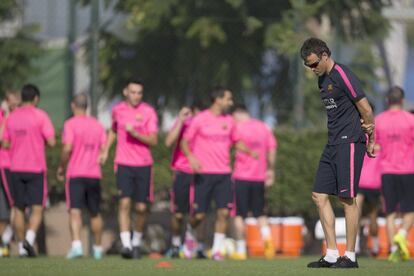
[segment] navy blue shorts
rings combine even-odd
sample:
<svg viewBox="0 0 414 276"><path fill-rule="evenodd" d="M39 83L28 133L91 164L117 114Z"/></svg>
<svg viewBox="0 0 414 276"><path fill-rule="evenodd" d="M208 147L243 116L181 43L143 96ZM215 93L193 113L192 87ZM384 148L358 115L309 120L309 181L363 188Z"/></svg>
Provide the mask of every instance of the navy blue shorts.
<svg viewBox="0 0 414 276"><path fill-rule="evenodd" d="M195 213L203 213L207 212L210 206L212 199L214 198L216 208L220 209L225 208L232 209L234 196L233 196L231 176L230 174L197 174L195 177L195 198L194 202L193 207Z"/></svg>
<svg viewBox="0 0 414 276"><path fill-rule="evenodd" d="M119 195L122 199L123 198L127 197L138 203L148 203L152 201L152 166L133 167L135 166L118 165L116 176Z"/></svg>
<svg viewBox="0 0 414 276"><path fill-rule="evenodd" d="M265 215L265 187L264 182L249 181L239 180L235 180L236 211L236 215L244 218L247 217L249 211L252 213L253 217L259 217Z"/></svg>
<svg viewBox="0 0 414 276"><path fill-rule="evenodd" d="M355 198L358 192L359 181L364 157L366 152L366 147L364 143L343 143L345 144L331 145L326 145L321 157L315 179L313 191L317 193L321 193L331 195L335 195L342 198Z"/></svg>
<svg viewBox="0 0 414 276"><path fill-rule="evenodd" d="M96 216L100 211L101 193L100 180L95 178L81 178L75 177L69 179L67 184L66 191L66 195L67 205L68 209L81 209L86 207L92 216Z"/></svg>
<svg viewBox="0 0 414 276"><path fill-rule="evenodd" d="M383 198L384 196L385 210L386 214L395 213L393 212L399 211L404 213L409 212L414 212L414 174L382 174L382 187L381 187Z"/></svg>
<svg viewBox="0 0 414 276"><path fill-rule="evenodd" d="M12 188L14 202L14 206L18 208L22 209L29 206L38 205L45 207L48 193L47 186L44 173L18 172L11 172Z"/></svg>
<svg viewBox="0 0 414 276"><path fill-rule="evenodd" d="M191 202L190 202L192 190L192 187L194 187L194 175L190 174L180 171L174 171L174 178L173 187L171 195L171 199L172 211L174 213L186 214L190 212L190 206Z"/></svg>

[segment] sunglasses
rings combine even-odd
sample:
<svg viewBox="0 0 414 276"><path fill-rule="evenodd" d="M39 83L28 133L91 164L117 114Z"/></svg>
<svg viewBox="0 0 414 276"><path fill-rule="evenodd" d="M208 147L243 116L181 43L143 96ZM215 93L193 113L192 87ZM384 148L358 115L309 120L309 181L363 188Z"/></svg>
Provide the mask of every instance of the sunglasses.
<svg viewBox="0 0 414 276"><path fill-rule="evenodd" d="M322 59L317 59L319 60L311 64L307 64L305 61L304 64L305 66L310 68L312 69L316 68L319 64L321 60Z"/></svg>

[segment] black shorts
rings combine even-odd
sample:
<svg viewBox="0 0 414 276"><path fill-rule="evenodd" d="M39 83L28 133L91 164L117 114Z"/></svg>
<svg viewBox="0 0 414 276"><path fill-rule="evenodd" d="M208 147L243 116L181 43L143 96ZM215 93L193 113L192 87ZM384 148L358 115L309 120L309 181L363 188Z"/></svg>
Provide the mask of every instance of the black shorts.
<svg viewBox="0 0 414 276"><path fill-rule="evenodd" d="M0 168L0 217L0 221L9 221L10 219L10 210L13 205L13 200L12 193L10 188L11 178L10 171L7 169Z"/></svg>
<svg viewBox="0 0 414 276"><path fill-rule="evenodd" d="M388 214L398 211L403 212L414 212L414 174L403 174L399 175L395 174L385 174L381 176L382 186L382 194L384 198L385 207L384 211Z"/></svg>
<svg viewBox="0 0 414 276"><path fill-rule="evenodd" d="M75 177L67 179L66 188L66 201L68 209L76 208L77 209L81 209L86 207L92 216L96 216L100 211L101 193L100 180L95 178L79 178Z"/></svg>
<svg viewBox="0 0 414 276"><path fill-rule="evenodd" d="M197 174L195 177L195 191L193 209L195 213L204 213L208 211L212 198L214 197L216 208L220 209L223 208L227 208L232 209L234 196L233 196L231 176L230 174Z"/></svg>
<svg viewBox="0 0 414 276"><path fill-rule="evenodd" d="M375 205L379 204L380 200L381 193L380 189L373 189L359 188L358 194L360 194L364 196L364 202L369 205Z"/></svg>
<svg viewBox="0 0 414 276"><path fill-rule="evenodd" d="M190 200L193 196L194 191L194 175L179 171L174 171L174 177L173 188L171 194L171 209L172 213L177 213L186 214L190 212L190 204L191 204Z"/></svg>
<svg viewBox="0 0 414 276"><path fill-rule="evenodd" d="M249 211L251 211L254 217L259 217L265 214L264 207L265 209L265 191L264 182L260 182L239 180L235 180L235 185L236 207L236 215L245 218L247 217Z"/></svg>
<svg viewBox="0 0 414 276"><path fill-rule="evenodd" d="M13 198L14 200L14 205L18 208L22 209L28 206L39 205L45 207L47 199L48 191L47 184L44 173L16 172L11 172Z"/></svg>
<svg viewBox="0 0 414 276"><path fill-rule="evenodd" d="M117 172L116 176L119 195L122 199L126 197L131 198L134 202L141 203L145 203L152 202L153 198L152 175L152 166L133 167L133 166L118 165Z"/></svg>
<svg viewBox="0 0 414 276"><path fill-rule="evenodd" d="M342 198L353 198L357 196L360 176L364 157L366 150L365 144L361 143L344 143L346 144L330 145L326 145L321 157L316 175L313 191L317 193L321 193L331 195L336 195Z"/></svg>

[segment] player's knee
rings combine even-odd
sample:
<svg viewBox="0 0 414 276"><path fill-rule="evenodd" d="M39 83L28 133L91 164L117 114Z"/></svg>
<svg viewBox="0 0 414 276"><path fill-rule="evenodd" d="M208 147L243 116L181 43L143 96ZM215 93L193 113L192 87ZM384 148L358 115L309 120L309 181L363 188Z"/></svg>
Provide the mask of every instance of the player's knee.
<svg viewBox="0 0 414 276"><path fill-rule="evenodd" d="M194 217L195 219L195 220L199 221L203 221L205 218L205 213L197 213L197 215L196 213Z"/></svg>
<svg viewBox="0 0 414 276"><path fill-rule="evenodd" d="M119 211L121 211L128 212L130 210L131 204L129 200L121 200L119 204Z"/></svg>
<svg viewBox="0 0 414 276"><path fill-rule="evenodd" d="M227 209L220 209L218 210L217 211L217 218L223 220L223 219L227 219L229 215L229 210Z"/></svg>
<svg viewBox="0 0 414 276"><path fill-rule="evenodd" d="M328 198L326 195L313 192L312 195L312 199L318 208L320 208L324 206L327 202Z"/></svg>
<svg viewBox="0 0 414 276"><path fill-rule="evenodd" d="M184 217L185 216L181 213L175 213L174 216L175 219L179 221L182 221Z"/></svg>
<svg viewBox="0 0 414 276"><path fill-rule="evenodd" d="M344 207L348 207L354 205L356 206L356 200L353 198L345 198L339 197L339 200Z"/></svg>
<svg viewBox="0 0 414 276"><path fill-rule="evenodd" d="M136 208L136 212L139 214L143 214L146 213L147 209L147 208L146 204L140 203L138 205L137 203L135 210Z"/></svg>

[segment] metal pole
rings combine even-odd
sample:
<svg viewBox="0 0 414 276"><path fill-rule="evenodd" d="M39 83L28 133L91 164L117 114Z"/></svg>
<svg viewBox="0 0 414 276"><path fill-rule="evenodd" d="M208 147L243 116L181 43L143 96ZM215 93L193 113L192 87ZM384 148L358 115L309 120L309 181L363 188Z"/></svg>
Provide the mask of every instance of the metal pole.
<svg viewBox="0 0 414 276"><path fill-rule="evenodd" d="M92 0L91 7L91 16L90 39L91 43L90 46L91 51L90 78L90 85L91 107L91 112L93 116L97 116L97 108L98 92L97 94L98 86L98 55L99 25L99 0Z"/></svg>
<svg viewBox="0 0 414 276"><path fill-rule="evenodd" d="M68 20L67 46L66 48L67 68L67 80L65 108L65 114L68 118L71 114L69 103L71 102L73 95L74 91L75 73L75 54L76 32L76 4L77 0L68 0L69 9Z"/></svg>

